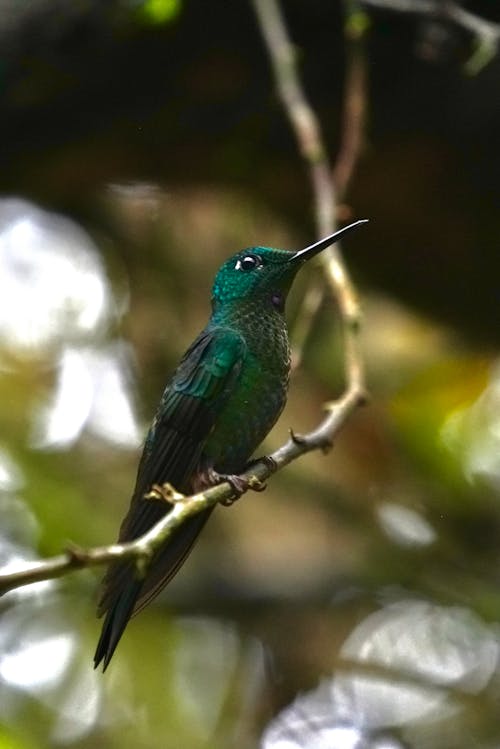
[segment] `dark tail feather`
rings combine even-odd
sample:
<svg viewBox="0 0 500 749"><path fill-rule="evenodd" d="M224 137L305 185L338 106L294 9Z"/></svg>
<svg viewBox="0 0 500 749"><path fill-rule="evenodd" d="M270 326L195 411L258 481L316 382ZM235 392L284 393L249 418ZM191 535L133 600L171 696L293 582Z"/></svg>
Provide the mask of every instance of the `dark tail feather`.
<svg viewBox="0 0 500 749"><path fill-rule="evenodd" d="M213 509L208 508L200 513L188 519L176 532L166 545L158 551L145 578L137 580L134 562L116 563L109 568L104 580L103 594L98 609L98 615L106 614L101 634L94 657L95 668L104 660L104 671L108 665L131 616L140 611L156 596L175 575L184 562Z"/></svg>
<svg viewBox="0 0 500 749"><path fill-rule="evenodd" d="M109 663L121 637L126 627L132 613L143 583L141 580L135 580L127 585L120 595L114 606L107 611L100 638L96 650L94 658L94 668L98 667L101 661L104 661L103 666L103 671L105 671Z"/></svg>

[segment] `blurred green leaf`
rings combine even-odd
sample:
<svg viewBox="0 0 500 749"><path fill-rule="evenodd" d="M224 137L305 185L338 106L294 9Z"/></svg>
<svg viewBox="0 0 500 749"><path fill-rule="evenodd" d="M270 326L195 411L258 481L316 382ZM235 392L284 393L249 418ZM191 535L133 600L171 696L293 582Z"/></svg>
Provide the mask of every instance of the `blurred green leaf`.
<svg viewBox="0 0 500 749"><path fill-rule="evenodd" d="M27 740L25 736L22 736L9 730L4 726L0 726L0 749L34 749L34 744Z"/></svg>
<svg viewBox="0 0 500 749"><path fill-rule="evenodd" d="M452 414L471 405L486 387L491 362L483 358L471 356L444 358L437 364L423 371L398 392L391 404L391 411L397 427L399 436L403 441L409 453L420 467L448 485L463 488L465 476L460 452L449 450L443 438L443 428Z"/></svg>
<svg viewBox="0 0 500 749"><path fill-rule="evenodd" d="M158 25L167 23L175 19L181 11L181 0L146 0L140 9L140 17L147 23L154 25Z"/></svg>

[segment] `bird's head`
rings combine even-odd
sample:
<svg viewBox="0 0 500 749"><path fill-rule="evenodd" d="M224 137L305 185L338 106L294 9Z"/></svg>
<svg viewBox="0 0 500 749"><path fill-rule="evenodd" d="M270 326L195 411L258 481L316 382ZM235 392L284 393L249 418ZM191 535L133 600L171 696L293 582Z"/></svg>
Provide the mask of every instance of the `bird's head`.
<svg viewBox="0 0 500 749"><path fill-rule="evenodd" d="M246 299L254 299L260 303L270 304L282 312L287 295L297 272L307 261L332 244L350 230L367 221L360 219L329 236L297 252L258 246L242 250L227 260L221 267L216 276L212 291L212 300L214 308L218 309L228 303Z"/></svg>

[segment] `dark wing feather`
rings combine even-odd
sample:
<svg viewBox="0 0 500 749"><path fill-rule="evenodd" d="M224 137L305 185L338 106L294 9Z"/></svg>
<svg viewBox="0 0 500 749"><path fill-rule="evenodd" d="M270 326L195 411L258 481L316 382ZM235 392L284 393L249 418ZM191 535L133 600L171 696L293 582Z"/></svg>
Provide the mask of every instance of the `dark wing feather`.
<svg viewBox="0 0 500 749"><path fill-rule="evenodd" d="M127 541L139 537L169 511L164 501L143 499L153 484L168 482L181 491L190 491L190 481L198 466L205 441L216 423L217 415L237 382L245 354L244 340L231 330L216 328L204 331L186 352L164 394L146 441L129 510L120 528L119 541ZM139 581L133 562L115 563L110 566L104 578L102 593L98 608L98 615L107 614L94 660L96 667L102 659L106 668L131 615L142 609L168 582L176 573L187 556L211 512L207 510L189 519L157 553L145 578Z"/></svg>

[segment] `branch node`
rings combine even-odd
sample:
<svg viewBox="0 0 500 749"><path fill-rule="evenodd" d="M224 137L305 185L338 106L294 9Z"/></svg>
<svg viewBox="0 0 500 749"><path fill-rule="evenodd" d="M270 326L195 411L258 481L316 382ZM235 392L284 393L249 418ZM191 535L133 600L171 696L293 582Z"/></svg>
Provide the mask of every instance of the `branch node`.
<svg viewBox="0 0 500 749"><path fill-rule="evenodd" d="M257 476L253 475L248 478L248 488L253 490L257 492L263 492L267 487L267 482L260 480Z"/></svg>
<svg viewBox="0 0 500 749"><path fill-rule="evenodd" d="M358 392L356 400L356 405L360 407L363 407L367 405L370 401L370 396L368 392L368 391L363 388Z"/></svg>
<svg viewBox="0 0 500 749"><path fill-rule="evenodd" d="M70 542L66 545L65 552L69 560L71 565L75 567L80 567L85 565L87 561L88 557L87 552L76 544Z"/></svg>
<svg viewBox="0 0 500 749"><path fill-rule="evenodd" d="M275 473L278 469L278 464L274 458L270 456L264 455L266 456L262 456L259 460L265 463L266 466L270 473Z"/></svg>
<svg viewBox="0 0 500 749"><path fill-rule="evenodd" d="M140 554L136 557L135 562L135 568L137 572L137 576L140 580L144 579L148 571L153 555L151 549L144 545L140 547Z"/></svg>
<svg viewBox="0 0 500 749"><path fill-rule="evenodd" d="M370 27L370 18L365 11L358 9L348 14L345 25L345 34L348 39L353 42L359 42L366 34Z"/></svg>
<svg viewBox="0 0 500 749"><path fill-rule="evenodd" d="M325 437L322 441L321 445L320 446L321 451L325 456L333 447L334 443L333 439L329 437Z"/></svg>
<svg viewBox="0 0 500 749"><path fill-rule="evenodd" d="M304 446L306 443L306 438L302 435L296 433L292 428L289 429L289 434L291 439L294 444L300 447Z"/></svg>
<svg viewBox="0 0 500 749"><path fill-rule="evenodd" d="M347 322L348 326L350 330L353 334L358 334L360 330L362 321L362 315L356 302L354 306L351 308Z"/></svg>
<svg viewBox="0 0 500 749"><path fill-rule="evenodd" d="M161 485L157 484L153 484L150 491L144 495L144 499L153 500L159 500L171 505L184 501L186 499L185 495L177 491L170 483L167 482Z"/></svg>

